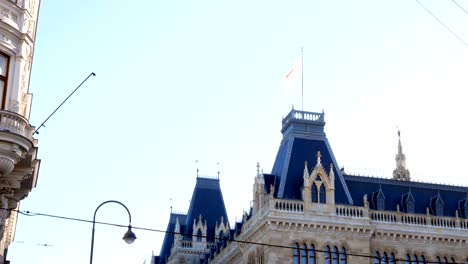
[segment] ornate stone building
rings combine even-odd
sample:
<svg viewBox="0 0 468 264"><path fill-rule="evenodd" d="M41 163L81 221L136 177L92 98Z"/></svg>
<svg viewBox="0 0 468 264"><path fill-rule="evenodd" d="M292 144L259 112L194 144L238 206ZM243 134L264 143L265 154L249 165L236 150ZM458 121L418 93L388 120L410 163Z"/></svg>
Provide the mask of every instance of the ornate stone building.
<svg viewBox="0 0 468 264"><path fill-rule="evenodd" d="M5 262L7 249L14 236L17 218L17 212L8 209L19 209L19 202L27 196L31 189L35 187L38 175L40 160L37 159L37 141L33 136L34 129L29 122L32 96L29 92L29 83L35 40L40 0L0 0L0 207L0 264Z"/></svg>
<svg viewBox="0 0 468 264"><path fill-rule="evenodd" d="M190 208L205 206L207 211L197 219L194 214L180 215L171 214L170 222L160 255L153 259L153 263L302 263L347 264L372 263L378 264L413 263L468 263L468 187L452 186L411 181L400 139L396 159L396 165L392 179L388 179L349 175L344 170L340 170L324 131L324 114L292 110L282 121L283 138L271 174L261 173L258 169L253 188L253 202L250 212L244 215L242 221L230 228L229 223L219 222L220 214L214 214L211 221L206 215L220 206L208 200L199 205L193 199ZM187 230L192 221L194 226Z"/></svg>

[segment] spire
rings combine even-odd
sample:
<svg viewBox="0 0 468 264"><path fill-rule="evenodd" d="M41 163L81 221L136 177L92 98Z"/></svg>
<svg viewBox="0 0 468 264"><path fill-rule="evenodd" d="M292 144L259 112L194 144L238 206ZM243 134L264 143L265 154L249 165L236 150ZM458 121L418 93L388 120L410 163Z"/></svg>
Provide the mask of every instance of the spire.
<svg viewBox="0 0 468 264"><path fill-rule="evenodd" d="M406 158L404 154L403 154L401 142L401 134L399 129L398 131L398 152L395 159L396 161L396 168L393 172L393 179L397 180L410 181L410 173L408 169L406 167Z"/></svg>

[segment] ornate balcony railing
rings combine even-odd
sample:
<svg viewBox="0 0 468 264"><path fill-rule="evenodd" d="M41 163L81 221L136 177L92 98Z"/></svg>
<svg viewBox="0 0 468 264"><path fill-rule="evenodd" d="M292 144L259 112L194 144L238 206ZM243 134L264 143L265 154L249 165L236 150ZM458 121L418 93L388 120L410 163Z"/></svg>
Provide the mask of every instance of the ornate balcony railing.
<svg viewBox="0 0 468 264"><path fill-rule="evenodd" d="M31 140L33 139L33 129L29 124L28 120L22 116L16 113L8 111L2 110L0 110L0 131L6 131L8 132L17 134L27 138Z"/></svg>

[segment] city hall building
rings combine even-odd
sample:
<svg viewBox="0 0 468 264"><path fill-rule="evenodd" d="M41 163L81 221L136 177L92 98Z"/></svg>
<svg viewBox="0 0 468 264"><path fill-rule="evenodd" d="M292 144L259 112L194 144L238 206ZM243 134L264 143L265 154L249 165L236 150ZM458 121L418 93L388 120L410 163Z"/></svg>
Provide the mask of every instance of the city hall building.
<svg viewBox="0 0 468 264"><path fill-rule="evenodd" d="M392 178L387 179L350 175L339 168L324 131L325 122L324 113L317 113L292 110L282 121L282 139L271 174L263 173L258 169L253 188L253 203L249 212L245 214L240 222L229 223L218 179L198 177L187 215L171 213L167 230L159 256L153 257L152 263L302 263L346 264L373 263L377 264L414 263L468 263L468 187L416 182L412 181L405 160L400 139L397 146L396 163Z"/></svg>

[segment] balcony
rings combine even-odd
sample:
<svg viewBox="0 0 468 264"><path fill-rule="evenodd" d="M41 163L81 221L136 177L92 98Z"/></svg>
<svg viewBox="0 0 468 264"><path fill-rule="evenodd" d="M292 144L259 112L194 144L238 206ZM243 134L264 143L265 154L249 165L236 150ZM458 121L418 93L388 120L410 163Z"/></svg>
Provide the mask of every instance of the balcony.
<svg viewBox="0 0 468 264"><path fill-rule="evenodd" d="M12 208L16 207L18 201L24 198L36 184L38 171L40 162L37 158L37 141L33 137L34 127L30 126L28 120L16 113L4 110L0 110L0 194L8 195L9 199L9 207Z"/></svg>

